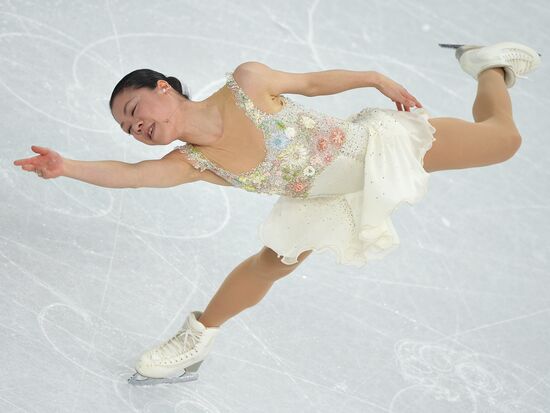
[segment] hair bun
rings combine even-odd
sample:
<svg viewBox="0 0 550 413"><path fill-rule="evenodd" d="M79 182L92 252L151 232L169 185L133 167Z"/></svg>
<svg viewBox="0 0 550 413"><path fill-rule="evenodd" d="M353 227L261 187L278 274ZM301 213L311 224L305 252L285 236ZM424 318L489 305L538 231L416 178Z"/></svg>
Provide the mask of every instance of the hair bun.
<svg viewBox="0 0 550 413"><path fill-rule="evenodd" d="M185 96L188 100L190 97L190 93L189 89L186 85L181 83L177 78L172 76L168 76L167 79L168 83L181 94Z"/></svg>

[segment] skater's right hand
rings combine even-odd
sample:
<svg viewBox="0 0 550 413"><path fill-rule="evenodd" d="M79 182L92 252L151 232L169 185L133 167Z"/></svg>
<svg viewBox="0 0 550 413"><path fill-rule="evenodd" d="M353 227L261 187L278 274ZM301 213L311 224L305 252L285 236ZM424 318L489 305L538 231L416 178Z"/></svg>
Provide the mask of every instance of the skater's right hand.
<svg viewBox="0 0 550 413"><path fill-rule="evenodd" d="M36 172L41 177L45 179L55 178L61 176L63 172L63 158L56 152L48 148L36 146L31 146L32 150L40 155L31 158L21 159L14 161L14 165L18 166L22 166L22 169L27 171Z"/></svg>

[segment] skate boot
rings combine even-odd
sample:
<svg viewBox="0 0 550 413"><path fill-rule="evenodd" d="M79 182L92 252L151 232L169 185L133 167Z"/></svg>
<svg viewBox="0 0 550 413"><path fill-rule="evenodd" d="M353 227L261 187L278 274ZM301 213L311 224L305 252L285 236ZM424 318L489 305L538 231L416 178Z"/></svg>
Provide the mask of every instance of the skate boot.
<svg viewBox="0 0 550 413"><path fill-rule="evenodd" d="M132 385L146 385L164 383L171 383L198 380L198 369L210 351L215 337L219 331L219 327L206 327L197 320L203 313L199 311L192 311L185 321L183 326L176 335L158 346L144 353L136 366L136 373L127 381Z"/></svg>
<svg viewBox="0 0 550 413"><path fill-rule="evenodd" d="M505 81L507 88L511 88L516 82L516 77L525 78L524 74L528 73L536 69L540 64L541 60L538 53L533 49L529 47L518 43L510 42L501 42L490 46L472 45L462 45L440 44L440 46L456 48L455 55L464 71L469 74L476 80L481 72L490 68L503 67L505 74Z"/></svg>

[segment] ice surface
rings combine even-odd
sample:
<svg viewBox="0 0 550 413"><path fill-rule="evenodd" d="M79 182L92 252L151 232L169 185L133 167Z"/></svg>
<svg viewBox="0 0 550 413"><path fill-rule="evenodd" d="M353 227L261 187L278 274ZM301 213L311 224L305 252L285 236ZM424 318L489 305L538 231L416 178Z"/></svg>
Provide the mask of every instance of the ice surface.
<svg viewBox="0 0 550 413"><path fill-rule="evenodd" d="M550 412L550 294L550 148L548 115L550 78L547 66L550 8L546 1L457 2L315 1L175 1L3 1L0 7L0 87L2 114L0 261L1 412L409 412ZM245 61L258 60L280 71L299 72L339 69L380 71L405 86L434 117L456 117L471 121L477 83L460 69L452 50L440 48L437 43L492 43L511 40L530 45L542 54L542 66L511 89L515 121L524 141L518 153L507 162L486 167L432 173L427 197L414 207L404 206L393 215L402 242L398 251L364 269L337 265L331 252L311 255L292 275L278 281L262 302L226 322L196 381L152 388L127 385L140 353L177 331L190 310L203 310L230 270L261 248L256 230L278 198L200 182L171 188L109 189L66 178L44 180L13 165L13 160L34 156L30 145L50 147L69 159L137 161L162 157L170 147L143 145L124 134L109 112L108 99L117 80L134 69L149 68L177 77L190 87L193 100L203 100L223 84L223 74ZM292 96L296 101L337 116L347 116L365 107L395 108L392 102L375 89L364 88L328 96Z"/></svg>

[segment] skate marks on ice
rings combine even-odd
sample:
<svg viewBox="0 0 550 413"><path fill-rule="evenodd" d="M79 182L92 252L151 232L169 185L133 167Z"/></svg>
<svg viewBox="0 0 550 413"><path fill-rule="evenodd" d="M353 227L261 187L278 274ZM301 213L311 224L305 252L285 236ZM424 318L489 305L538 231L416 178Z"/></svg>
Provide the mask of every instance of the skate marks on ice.
<svg viewBox="0 0 550 413"><path fill-rule="evenodd" d="M76 381L85 386L88 381L84 374L91 375L99 379L99 382L112 388L118 399L132 410L144 408L140 400L150 409L150 400L145 392L142 399L138 387L129 385L128 381L135 372L133 364L145 346L144 342L156 339L155 338L119 329L112 325L106 320L77 307L67 304L58 302L47 305L37 313L37 321L45 342L62 357L78 368L70 371ZM199 394L191 387L185 388L187 383L177 384L178 392L174 394L173 385L164 384L153 386L167 391L162 398L163 402L153 403L158 407L178 409L192 406L216 413L220 410Z"/></svg>
<svg viewBox="0 0 550 413"><path fill-rule="evenodd" d="M544 406L537 406L532 402L533 398L544 401L546 407L550 401L546 395L550 394L550 385L546 382L544 377L540 377L523 367L488 354L477 353L458 345L434 343L405 339L395 344L394 351L398 370L405 381L410 382L411 386L404 388L396 394L392 401L390 412L399 412L407 405L410 413L425 411L442 411L443 405L447 412L487 412L510 413L514 412L531 413L543 413L547 411Z"/></svg>
<svg viewBox="0 0 550 413"><path fill-rule="evenodd" d="M106 320L95 317L84 311L64 303L52 303L43 308L37 315L37 321L44 337L51 347L64 358L75 365L82 371L97 377L104 381L115 382L113 370L125 368L130 372L132 367L120 362L121 357L117 357L117 352L112 350L128 338L128 334L109 326ZM113 348L101 349L99 345L107 343ZM103 340L108 336L112 341ZM118 339L114 336L119 335Z"/></svg>

